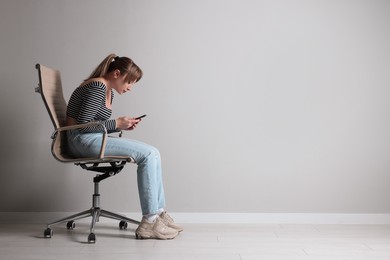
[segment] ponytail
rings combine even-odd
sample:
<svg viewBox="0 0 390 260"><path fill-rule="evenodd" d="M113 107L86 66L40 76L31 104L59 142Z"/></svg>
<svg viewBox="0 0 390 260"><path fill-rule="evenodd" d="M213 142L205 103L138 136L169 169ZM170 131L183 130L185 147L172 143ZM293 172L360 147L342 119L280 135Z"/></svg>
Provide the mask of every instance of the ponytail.
<svg viewBox="0 0 390 260"><path fill-rule="evenodd" d="M119 70L121 74L127 74L126 81L130 83L133 82L138 82L141 78L143 74L142 70L128 57L120 57L112 53L107 56L98 66L85 81L94 78L103 77L108 73L117 69Z"/></svg>
<svg viewBox="0 0 390 260"><path fill-rule="evenodd" d="M92 78L102 77L107 74L109 67L110 64L114 59L117 55L115 54L109 54L98 66L91 74L86 80L88 80Z"/></svg>

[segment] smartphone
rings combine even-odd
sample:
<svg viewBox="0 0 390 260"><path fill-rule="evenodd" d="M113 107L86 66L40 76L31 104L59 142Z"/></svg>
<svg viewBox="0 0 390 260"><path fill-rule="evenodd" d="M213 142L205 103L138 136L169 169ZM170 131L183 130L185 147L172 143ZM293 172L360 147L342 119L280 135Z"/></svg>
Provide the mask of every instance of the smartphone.
<svg viewBox="0 0 390 260"><path fill-rule="evenodd" d="M136 118L134 119L138 119L136 120L146 117L146 114L143 115Z"/></svg>

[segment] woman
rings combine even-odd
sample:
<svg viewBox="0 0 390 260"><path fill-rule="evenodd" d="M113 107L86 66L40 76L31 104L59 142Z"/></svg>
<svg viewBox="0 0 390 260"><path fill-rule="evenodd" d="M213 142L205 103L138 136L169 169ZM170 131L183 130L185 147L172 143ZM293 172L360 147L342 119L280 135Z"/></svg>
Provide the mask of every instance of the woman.
<svg viewBox="0 0 390 260"><path fill-rule="evenodd" d="M126 93L140 80L143 74L142 70L128 57L119 57L114 54L109 54L92 73L72 94L67 109L67 125L83 124L93 121L99 121L104 124L107 129L108 133L117 132L123 130L133 130L141 120L132 117L124 116L114 119L110 119L112 112L111 107L114 95L113 89L119 94ZM105 156L120 155L129 156L134 159L137 165L137 181L143 217L140 225L136 230L136 238L145 238L171 239L177 236L183 229L174 222L164 209L165 205L165 200L162 179L160 154L156 148L147 144L137 141L121 138L108 137L106 143ZM97 125L80 130L69 131L67 138L70 152L79 157L89 157L99 155L102 138L102 130Z"/></svg>

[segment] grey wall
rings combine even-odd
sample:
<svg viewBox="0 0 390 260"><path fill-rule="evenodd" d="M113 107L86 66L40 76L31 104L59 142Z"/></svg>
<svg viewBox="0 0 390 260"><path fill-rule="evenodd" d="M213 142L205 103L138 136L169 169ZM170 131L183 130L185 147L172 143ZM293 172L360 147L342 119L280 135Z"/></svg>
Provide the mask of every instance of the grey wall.
<svg viewBox="0 0 390 260"><path fill-rule="evenodd" d="M115 97L114 116L148 114L136 131L126 133L125 137L138 139L157 146L162 154L168 209L177 212L245 212L390 213L390 159L390 72L390 1L371 0L361 1L264 1L236 0L158 1L32 0L2 0L0 4L0 23L1 147L0 211L76 211L89 206L92 189L91 174L71 165L64 165L54 160L50 153L51 124L39 96L33 92L38 80L34 65L38 62L61 70L67 100L72 91L106 55L112 52L132 57L144 70L145 76L130 94ZM103 207L124 212L139 211L135 174L136 166L132 164L121 174L102 184Z"/></svg>

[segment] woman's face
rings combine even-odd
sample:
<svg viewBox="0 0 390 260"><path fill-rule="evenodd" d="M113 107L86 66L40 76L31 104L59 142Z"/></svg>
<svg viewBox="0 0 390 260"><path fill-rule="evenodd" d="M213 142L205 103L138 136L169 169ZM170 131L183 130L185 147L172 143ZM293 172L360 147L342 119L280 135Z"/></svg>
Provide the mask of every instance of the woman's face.
<svg viewBox="0 0 390 260"><path fill-rule="evenodd" d="M132 82L130 83L126 81L126 78L127 74L123 74L125 75L120 75L116 78L115 79L115 83L113 87L116 91L119 94L123 94L131 90L135 84L137 82Z"/></svg>

